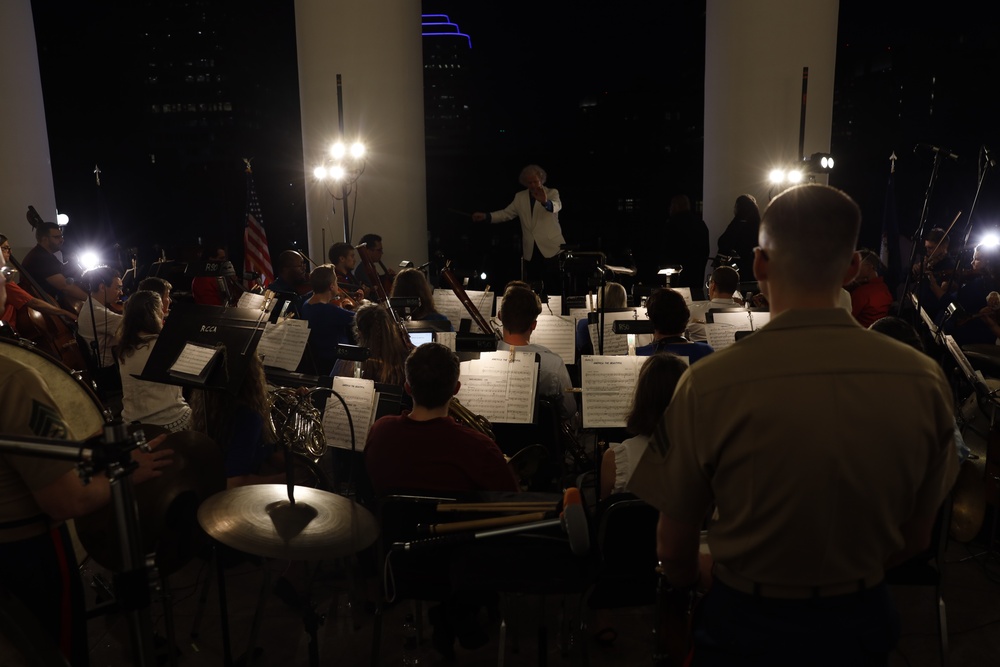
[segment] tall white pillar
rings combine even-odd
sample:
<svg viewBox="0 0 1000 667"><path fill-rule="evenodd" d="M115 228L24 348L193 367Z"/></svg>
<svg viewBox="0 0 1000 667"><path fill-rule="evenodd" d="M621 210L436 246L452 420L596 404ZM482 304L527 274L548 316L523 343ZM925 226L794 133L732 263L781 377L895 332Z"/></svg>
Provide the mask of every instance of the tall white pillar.
<svg viewBox="0 0 1000 667"><path fill-rule="evenodd" d="M45 220L55 221L56 205L34 28L30 0L6 0L0 3L0 97L3 101L0 105L0 231L10 239L15 256L20 257L35 244L34 235L25 216L28 205L32 205Z"/></svg>
<svg viewBox="0 0 1000 667"><path fill-rule="evenodd" d="M829 152L831 133L839 0L753 0L707 0L704 134L704 219L710 228L713 255L717 240L733 216L735 197L746 192L755 196L762 214L768 203L768 173L773 166L792 164L815 152ZM808 87L803 154L799 155L799 135L803 68L808 66Z"/></svg>
<svg viewBox="0 0 1000 667"><path fill-rule="evenodd" d="M397 264L403 258L422 264L427 259L427 239L421 17L421 3L414 0L295 0L295 9L304 163L307 185L307 214L310 258L323 263L330 243L344 240L343 201L334 202L326 188L312 179L313 168L322 161L323 153L339 136L336 75L342 75L345 144L360 139L368 148L367 166L358 183L356 218L353 196L349 204L353 224L352 242L356 245L363 234L373 232L383 236L386 266Z"/></svg>

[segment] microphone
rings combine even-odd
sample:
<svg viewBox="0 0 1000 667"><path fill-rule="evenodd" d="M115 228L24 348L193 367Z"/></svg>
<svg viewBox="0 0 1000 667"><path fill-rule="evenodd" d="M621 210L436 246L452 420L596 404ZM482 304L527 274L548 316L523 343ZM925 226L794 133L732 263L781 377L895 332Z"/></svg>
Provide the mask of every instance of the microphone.
<svg viewBox="0 0 1000 667"><path fill-rule="evenodd" d="M996 162L991 156L988 147L984 144L982 148L983 151L983 155L986 161L991 168L996 167Z"/></svg>
<svg viewBox="0 0 1000 667"><path fill-rule="evenodd" d="M957 160L958 156L949 149L944 148L927 144L917 144L914 149L914 154L921 150L929 151L943 156L948 159Z"/></svg>

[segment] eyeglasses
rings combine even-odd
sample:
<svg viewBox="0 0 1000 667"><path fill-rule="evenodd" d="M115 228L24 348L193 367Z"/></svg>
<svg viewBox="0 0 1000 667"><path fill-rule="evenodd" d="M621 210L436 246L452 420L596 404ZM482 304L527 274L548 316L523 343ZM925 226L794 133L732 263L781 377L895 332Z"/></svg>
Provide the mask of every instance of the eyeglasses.
<svg viewBox="0 0 1000 667"><path fill-rule="evenodd" d="M8 252L11 251L11 246L9 245L0 245L0 250Z"/></svg>

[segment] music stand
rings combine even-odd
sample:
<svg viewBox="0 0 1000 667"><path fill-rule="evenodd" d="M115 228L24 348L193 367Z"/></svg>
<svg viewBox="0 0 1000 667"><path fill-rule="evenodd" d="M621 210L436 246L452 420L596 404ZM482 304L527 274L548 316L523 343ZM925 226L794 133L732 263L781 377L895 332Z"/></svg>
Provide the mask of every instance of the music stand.
<svg viewBox="0 0 1000 667"><path fill-rule="evenodd" d="M181 303L177 303L166 321L146 364L138 378L142 380L186 387L195 387L213 390L226 390L235 396L238 392L248 368L250 355L254 354L263 331L264 324L259 310ZM222 348L222 358L202 381L173 375L170 369L188 343Z"/></svg>

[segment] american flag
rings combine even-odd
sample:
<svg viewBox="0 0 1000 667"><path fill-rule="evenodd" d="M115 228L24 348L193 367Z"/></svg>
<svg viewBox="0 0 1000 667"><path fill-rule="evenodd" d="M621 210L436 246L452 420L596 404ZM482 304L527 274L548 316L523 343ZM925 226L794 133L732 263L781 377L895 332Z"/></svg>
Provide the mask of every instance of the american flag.
<svg viewBox="0 0 1000 667"><path fill-rule="evenodd" d="M244 235L244 272L263 276L263 286L269 285L274 279L272 266L265 229L263 227L260 207L255 188L250 160L245 158L248 192L247 214Z"/></svg>

